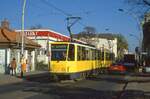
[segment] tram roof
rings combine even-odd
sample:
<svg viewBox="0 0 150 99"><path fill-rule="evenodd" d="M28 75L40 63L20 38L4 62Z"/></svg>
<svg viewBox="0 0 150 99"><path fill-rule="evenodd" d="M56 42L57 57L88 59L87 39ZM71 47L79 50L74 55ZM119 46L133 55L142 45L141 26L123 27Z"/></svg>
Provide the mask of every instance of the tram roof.
<svg viewBox="0 0 150 99"><path fill-rule="evenodd" d="M95 46L88 44L86 44L78 42L73 42L61 41L54 41L56 42L51 42L51 44L57 44L55 43L60 44L66 44L71 43L69 44L74 44L78 45L83 46L94 48L96 49Z"/></svg>

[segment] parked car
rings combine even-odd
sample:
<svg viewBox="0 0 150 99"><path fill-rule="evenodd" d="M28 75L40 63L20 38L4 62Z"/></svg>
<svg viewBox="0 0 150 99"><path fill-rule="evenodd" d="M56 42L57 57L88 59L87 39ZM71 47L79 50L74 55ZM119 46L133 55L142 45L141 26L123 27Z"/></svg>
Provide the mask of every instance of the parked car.
<svg viewBox="0 0 150 99"><path fill-rule="evenodd" d="M125 74L127 71L126 67L122 64L118 63L117 64L113 64L108 68L108 72L111 74L114 73Z"/></svg>

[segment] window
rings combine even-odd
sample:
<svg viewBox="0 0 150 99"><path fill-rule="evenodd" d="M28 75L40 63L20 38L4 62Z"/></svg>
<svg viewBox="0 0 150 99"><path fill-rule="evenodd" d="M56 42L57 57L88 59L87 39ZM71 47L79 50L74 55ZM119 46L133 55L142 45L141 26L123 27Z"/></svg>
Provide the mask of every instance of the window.
<svg viewBox="0 0 150 99"><path fill-rule="evenodd" d="M80 60L86 60L86 56L85 47L82 47L82 59Z"/></svg>
<svg viewBox="0 0 150 99"><path fill-rule="evenodd" d="M72 44L70 44L69 47L68 57L68 61L73 61L75 58L75 54L74 45Z"/></svg>
<svg viewBox="0 0 150 99"><path fill-rule="evenodd" d="M106 53L102 52L101 53L101 60L104 60L104 54Z"/></svg>
<svg viewBox="0 0 150 99"><path fill-rule="evenodd" d="M82 55L81 54L82 52L80 51L82 51L80 46L78 46L77 49L77 59L78 61L81 60Z"/></svg>
<svg viewBox="0 0 150 99"><path fill-rule="evenodd" d="M66 60L67 50L67 44L53 44L52 43L51 48L52 53L51 60L56 60L65 61Z"/></svg>

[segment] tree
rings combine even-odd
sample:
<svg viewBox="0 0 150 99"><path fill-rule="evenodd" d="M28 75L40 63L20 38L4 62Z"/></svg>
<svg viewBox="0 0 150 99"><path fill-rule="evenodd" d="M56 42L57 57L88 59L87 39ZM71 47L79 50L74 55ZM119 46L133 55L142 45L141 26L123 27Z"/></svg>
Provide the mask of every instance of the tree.
<svg viewBox="0 0 150 99"><path fill-rule="evenodd" d="M83 37L84 38L83 42L84 41L90 44L91 42L90 43L90 38L96 35L96 29L94 27L90 26L85 26L87 27L84 27L82 32L78 33L76 38L78 38L78 39Z"/></svg>
<svg viewBox="0 0 150 99"><path fill-rule="evenodd" d="M117 34L113 36L117 38L117 47L118 55L118 59L122 59L124 54L124 51L128 49L128 43L124 36L120 34Z"/></svg>
<svg viewBox="0 0 150 99"><path fill-rule="evenodd" d="M129 3L136 4L134 5L139 5L150 6L150 0L124 0L127 1Z"/></svg>
<svg viewBox="0 0 150 99"><path fill-rule="evenodd" d="M130 9L129 10L136 14L137 14L137 17L138 15L140 19L143 19L145 14L149 12L150 10L150 0L125 0L126 3L130 5Z"/></svg>
<svg viewBox="0 0 150 99"><path fill-rule="evenodd" d="M78 39L79 37L83 37L87 38L92 36L96 34L96 29L94 27L90 26L87 26L83 28L83 31L78 34Z"/></svg>
<svg viewBox="0 0 150 99"><path fill-rule="evenodd" d="M84 29L84 31L88 34L95 34L96 33L96 29L95 28L90 26L86 26Z"/></svg>
<svg viewBox="0 0 150 99"><path fill-rule="evenodd" d="M42 27L42 25L40 24L36 24L38 25L31 26L30 30L31 29L41 29Z"/></svg>

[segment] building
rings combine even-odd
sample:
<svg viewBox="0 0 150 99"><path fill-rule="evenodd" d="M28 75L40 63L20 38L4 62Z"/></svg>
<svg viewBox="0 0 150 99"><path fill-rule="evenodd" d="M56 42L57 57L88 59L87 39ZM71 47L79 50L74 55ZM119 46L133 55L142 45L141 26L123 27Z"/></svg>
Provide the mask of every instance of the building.
<svg viewBox="0 0 150 99"><path fill-rule="evenodd" d="M150 13L149 13L145 15L143 25L143 51L148 52L149 56L150 54Z"/></svg>
<svg viewBox="0 0 150 99"><path fill-rule="evenodd" d="M116 59L117 55L117 38L113 38L115 37L111 34L97 34L99 35L95 34L91 34L90 37L86 36L86 34L82 36L79 35L81 34L75 34L73 37L77 38L82 41L84 41L95 46L96 48L101 50L102 49L108 50L109 51L113 53L114 53Z"/></svg>
<svg viewBox="0 0 150 99"><path fill-rule="evenodd" d="M91 38L92 44L93 46L94 44L97 49L102 49L103 48L109 51L110 52L114 53L116 59L117 55L117 38L112 39L102 38Z"/></svg>
<svg viewBox="0 0 150 99"><path fill-rule="evenodd" d="M4 20L3 22L2 20L2 24L0 28L0 73L9 73L9 65L12 59L15 58L16 58L17 66L17 72L21 71L20 70L20 66L21 52L21 37L22 37L21 33L18 33L10 29L9 28L9 24L7 20ZM34 50L40 48L40 45L25 37L24 47L25 51L25 56L28 61L28 66L30 66L30 70L34 70L35 66L35 62L34 61L35 57L35 53Z"/></svg>
<svg viewBox="0 0 150 99"><path fill-rule="evenodd" d="M37 49L37 64L42 62L44 64L48 64L48 57L50 53L50 44L49 44L50 42L59 41L70 41L70 37L68 36L66 36L62 34L49 29L33 29L29 30L24 30L25 35L26 33L27 38L28 38L36 42L41 45L41 48ZM84 43L86 42L78 41L80 40L75 40L76 42L80 42ZM21 30L16 30L16 32L20 32L21 34Z"/></svg>

